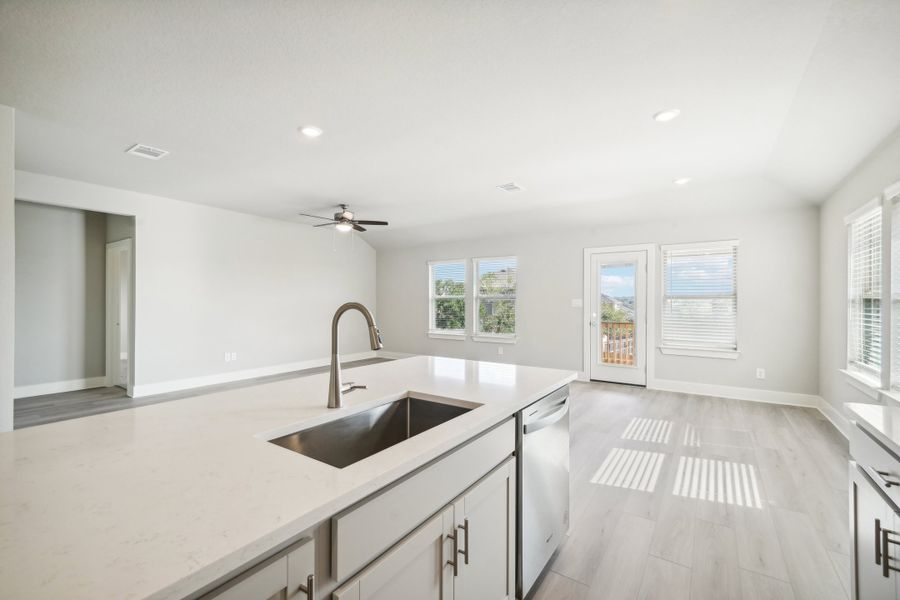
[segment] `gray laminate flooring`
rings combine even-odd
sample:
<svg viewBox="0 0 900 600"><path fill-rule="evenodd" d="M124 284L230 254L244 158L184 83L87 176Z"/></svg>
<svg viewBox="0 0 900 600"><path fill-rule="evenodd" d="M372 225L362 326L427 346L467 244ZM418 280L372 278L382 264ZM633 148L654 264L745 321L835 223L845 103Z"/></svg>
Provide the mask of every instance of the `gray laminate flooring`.
<svg viewBox="0 0 900 600"><path fill-rule="evenodd" d="M14 429L121 410L197 396L219 391L239 388L326 372L330 367L321 367L187 390L137 398L129 398L121 387L106 387L17 399L14 408ZM345 369L391 360L382 358L374 358L344 363L341 367Z"/></svg>
<svg viewBox="0 0 900 600"><path fill-rule="evenodd" d="M571 448L573 503L571 530L533 596L541 600L729 600L842 600L849 597L850 544L848 518L847 441L817 410L656 391L604 383L577 383L572 385Z"/></svg>

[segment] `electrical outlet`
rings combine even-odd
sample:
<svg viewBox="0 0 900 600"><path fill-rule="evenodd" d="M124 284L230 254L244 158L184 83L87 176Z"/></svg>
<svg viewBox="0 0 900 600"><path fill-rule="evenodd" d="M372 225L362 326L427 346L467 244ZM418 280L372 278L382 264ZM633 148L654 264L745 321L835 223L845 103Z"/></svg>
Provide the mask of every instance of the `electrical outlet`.
<svg viewBox="0 0 900 600"><path fill-rule="evenodd" d="M503 348L502 346L498 346L497 349L497 354L499 355L503 355Z"/></svg>
<svg viewBox="0 0 900 600"><path fill-rule="evenodd" d="M756 371L756 378L762 380L766 379L766 373L764 368L757 368Z"/></svg>
<svg viewBox="0 0 900 600"><path fill-rule="evenodd" d="M231 361L237 361L238 359L238 357L237 352L232 352L231 355Z"/></svg>

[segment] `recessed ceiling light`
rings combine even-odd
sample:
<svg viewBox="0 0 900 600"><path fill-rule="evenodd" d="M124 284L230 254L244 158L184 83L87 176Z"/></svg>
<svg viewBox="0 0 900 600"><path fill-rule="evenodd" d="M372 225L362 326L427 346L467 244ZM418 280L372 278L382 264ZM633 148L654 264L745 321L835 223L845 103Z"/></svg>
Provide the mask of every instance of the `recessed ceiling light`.
<svg viewBox="0 0 900 600"><path fill-rule="evenodd" d="M674 184L679 186L683 186L689 183L692 179L689 177L683 177L681 178L675 179L673 182Z"/></svg>
<svg viewBox="0 0 900 600"><path fill-rule="evenodd" d="M658 112L653 115L653 119L658 122L666 122L670 121L674 119L680 115L680 110L673 108L664 110Z"/></svg>
<svg viewBox="0 0 900 600"><path fill-rule="evenodd" d="M525 188L518 184L514 182L510 182L508 183L496 186L499 189L508 192L515 192L524 191Z"/></svg>
<svg viewBox="0 0 900 600"><path fill-rule="evenodd" d="M314 126L302 126L300 132L305 136L311 138L316 138L322 135L323 131L321 128Z"/></svg>

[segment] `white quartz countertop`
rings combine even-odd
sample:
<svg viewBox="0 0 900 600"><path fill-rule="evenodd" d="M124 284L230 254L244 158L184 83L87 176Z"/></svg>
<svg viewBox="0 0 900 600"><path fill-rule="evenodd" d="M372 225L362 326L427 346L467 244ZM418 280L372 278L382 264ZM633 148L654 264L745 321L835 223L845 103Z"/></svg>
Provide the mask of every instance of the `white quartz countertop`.
<svg viewBox="0 0 900 600"><path fill-rule="evenodd" d="M844 403L851 419L855 421L894 453L900 456L900 408L882 405L859 403Z"/></svg>
<svg viewBox="0 0 900 600"><path fill-rule="evenodd" d="M352 369L352 379L369 387L346 395L344 409L326 410L328 374L305 377L35 427L0 434L0 595L8 599L180 598L203 587L456 446L575 378L575 372L437 357L414 357ZM270 438L404 397L407 393L442 397L483 406L340 470L267 442Z"/></svg>

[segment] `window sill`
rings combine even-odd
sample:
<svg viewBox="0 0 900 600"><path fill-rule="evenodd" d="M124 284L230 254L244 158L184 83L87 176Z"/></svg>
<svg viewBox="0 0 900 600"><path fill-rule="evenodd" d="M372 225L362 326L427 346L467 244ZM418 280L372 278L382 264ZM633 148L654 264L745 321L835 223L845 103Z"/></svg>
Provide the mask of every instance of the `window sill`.
<svg viewBox="0 0 900 600"><path fill-rule="evenodd" d="M466 337L466 333L456 333L442 332L431 331L427 332L427 337L434 339L445 339L450 340L465 341Z"/></svg>
<svg viewBox="0 0 900 600"><path fill-rule="evenodd" d="M842 369L839 371L847 377L847 383L852 387L865 394L873 399L878 399L880 393L886 393L880 387L880 381L857 372L847 369Z"/></svg>
<svg viewBox="0 0 900 600"><path fill-rule="evenodd" d="M735 350L714 350L695 348L687 348L667 346L660 346L659 350L662 354L684 356L735 360L740 356L740 352Z"/></svg>
<svg viewBox="0 0 900 600"><path fill-rule="evenodd" d="M473 335L472 340L476 342L489 343L516 344L517 340L516 336L498 335Z"/></svg>

